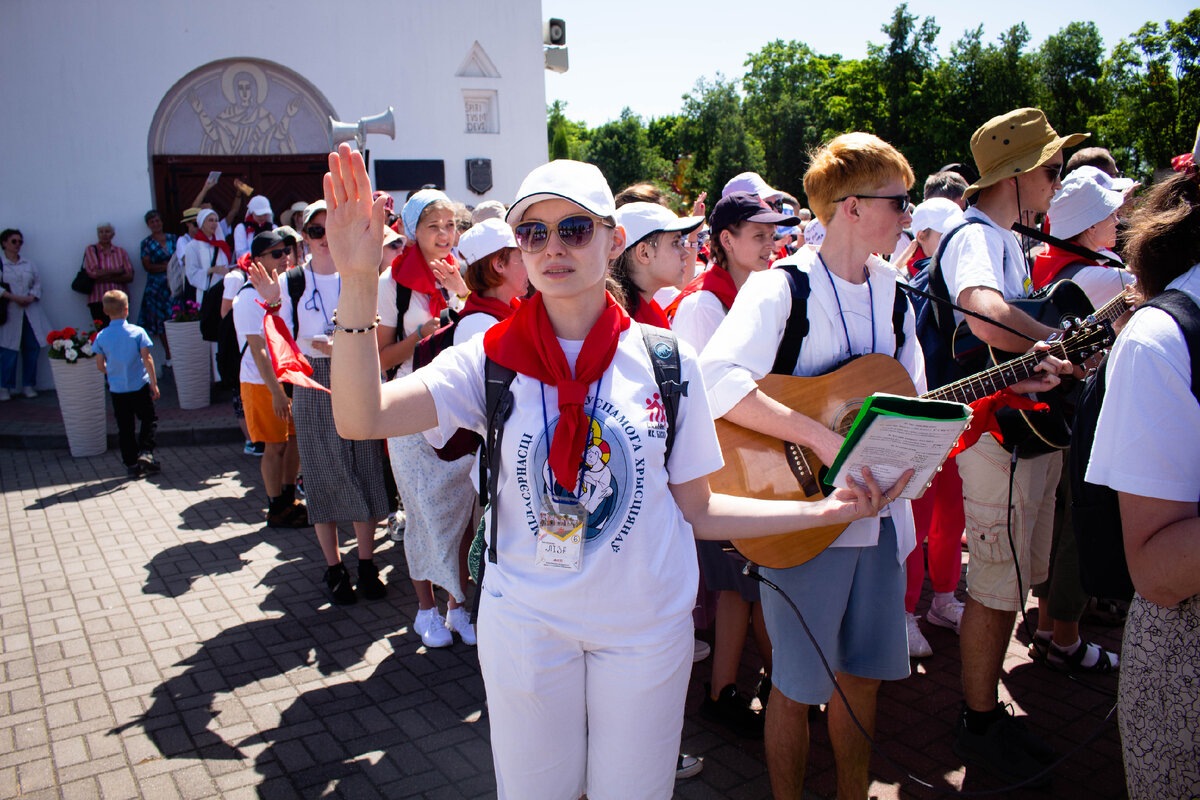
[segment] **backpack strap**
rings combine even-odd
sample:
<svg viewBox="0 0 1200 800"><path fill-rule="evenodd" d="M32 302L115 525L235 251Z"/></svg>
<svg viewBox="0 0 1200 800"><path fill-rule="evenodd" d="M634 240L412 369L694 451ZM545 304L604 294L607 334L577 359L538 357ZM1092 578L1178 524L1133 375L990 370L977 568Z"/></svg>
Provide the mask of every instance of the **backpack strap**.
<svg viewBox="0 0 1200 800"><path fill-rule="evenodd" d="M892 324L896 343L894 357L898 359L906 340L906 335L904 331L904 318L909 306L908 296L899 288L899 281L897 287L895 291Z"/></svg>
<svg viewBox="0 0 1200 800"><path fill-rule="evenodd" d="M777 374L792 375L798 362L803 340L809 330L809 323L807 315L807 302L810 291L809 275L793 264L785 264L777 267L787 276L792 301L791 308L772 368L770 373Z"/></svg>
<svg viewBox="0 0 1200 800"><path fill-rule="evenodd" d="M396 282L396 296L397 324L395 332L395 341L399 342L406 338L406 334L404 330L403 318L410 304L411 300L412 289Z"/></svg>
<svg viewBox="0 0 1200 800"><path fill-rule="evenodd" d="M298 335L298 315L299 301L306 288L306 280L303 267L298 265L288 269L285 275L287 282L293 317L292 326L293 339Z"/></svg>
<svg viewBox="0 0 1200 800"><path fill-rule="evenodd" d="M490 536L487 561L497 562L497 494L499 470L494 468L501 446L504 427L513 407L513 397L510 386L517 372L495 362L490 358L486 358L484 373L485 384L487 428L483 446L480 451L479 468L480 504L490 503ZM482 586L482 570L479 581ZM486 486L486 497L483 490Z"/></svg>
<svg viewBox="0 0 1200 800"><path fill-rule="evenodd" d="M1190 296L1181 290L1169 289L1144 303L1144 306L1152 306L1165 312L1173 318L1183 333L1191 357L1191 389L1198 402L1200 402L1200 309Z"/></svg>
<svg viewBox="0 0 1200 800"><path fill-rule="evenodd" d="M688 392L688 382L682 380L681 365L676 335L669 330L638 323L640 327L645 345L651 359L655 378L668 422L664 460L664 466L668 462L673 448L680 397L686 397Z"/></svg>

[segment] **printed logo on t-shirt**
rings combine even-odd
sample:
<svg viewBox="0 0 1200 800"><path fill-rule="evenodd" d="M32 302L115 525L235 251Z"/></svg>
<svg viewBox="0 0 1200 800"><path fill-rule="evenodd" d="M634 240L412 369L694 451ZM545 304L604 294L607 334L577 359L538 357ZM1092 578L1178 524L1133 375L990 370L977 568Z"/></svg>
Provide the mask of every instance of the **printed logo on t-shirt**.
<svg viewBox="0 0 1200 800"><path fill-rule="evenodd" d="M645 407L648 413L647 422L647 435L653 438L666 439L668 421L667 414L659 393L655 392L652 397L644 399Z"/></svg>
<svg viewBox="0 0 1200 800"><path fill-rule="evenodd" d="M642 511L647 447L636 426L615 406L603 399L596 402L592 419L592 398L588 398L586 408L591 419L581 466L582 480L576 488L576 495L588 515L585 528L585 552L606 545L618 553ZM531 533L536 536L543 495L551 494L561 496L568 494L551 480L547 458L548 448L558 422L555 417L547 431L524 434L517 444L517 482L525 508L524 517Z"/></svg>

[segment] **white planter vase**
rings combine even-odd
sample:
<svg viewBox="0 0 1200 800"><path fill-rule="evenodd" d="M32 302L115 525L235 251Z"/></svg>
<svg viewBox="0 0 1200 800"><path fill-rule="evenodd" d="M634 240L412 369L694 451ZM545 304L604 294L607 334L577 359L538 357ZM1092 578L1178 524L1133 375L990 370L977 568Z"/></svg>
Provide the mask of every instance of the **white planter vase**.
<svg viewBox="0 0 1200 800"><path fill-rule="evenodd" d="M81 358L73 363L53 358L49 361L71 455L76 458L103 454L107 448L107 435L105 381L104 375L97 370L95 358Z"/></svg>
<svg viewBox="0 0 1200 800"><path fill-rule="evenodd" d="M201 337L199 322L169 322L165 323L167 340L171 350L173 372L180 408L188 410L210 406L211 368L212 344Z"/></svg>

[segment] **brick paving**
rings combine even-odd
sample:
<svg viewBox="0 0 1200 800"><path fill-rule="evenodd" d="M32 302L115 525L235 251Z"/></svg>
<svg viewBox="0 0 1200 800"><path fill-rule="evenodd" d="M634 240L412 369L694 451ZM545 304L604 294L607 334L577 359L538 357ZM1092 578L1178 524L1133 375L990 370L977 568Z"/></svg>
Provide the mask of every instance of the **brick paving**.
<svg viewBox="0 0 1200 800"><path fill-rule="evenodd" d="M416 606L400 548L380 534L377 560L390 587L388 599L345 607L330 606L320 588L319 550L310 531L282 531L263 526L257 460L243 455L226 405L199 414L159 404L164 422L161 475L129 482L115 452L74 460L62 449L38 449L55 442L53 393L0 405L2 515L0 541L0 798L92 798L493 797L486 705L474 650L462 645L427 651L409 629ZM1113 700L1029 661L1020 633L1009 650L1002 692L1062 754L1100 729L1100 737L1067 759L1047 792L1016 791L1010 797L1124 797L1117 727L1103 720ZM888 755L936 786L981 791L998 786L988 775L965 769L950 750L951 723L960 699L958 646L952 631L924 626L935 656L915 663L912 678L885 685L879 701L878 734ZM710 667L707 661L695 665L682 748L704 758L704 771L676 786L680 798L768 798L762 744L736 739L696 714ZM833 760L822 722L813 733L806 797L834 797ZM883 798L939 796L908 783L876 756L871 794ZM1119 629L1086 625L1084 633L1119 648ZM744 658L741 686L752 689L759 661L751 650ZM1105 677L1093 684L1113 692L1116 678ZM196 444L208 435L225 444Z"/></svg>

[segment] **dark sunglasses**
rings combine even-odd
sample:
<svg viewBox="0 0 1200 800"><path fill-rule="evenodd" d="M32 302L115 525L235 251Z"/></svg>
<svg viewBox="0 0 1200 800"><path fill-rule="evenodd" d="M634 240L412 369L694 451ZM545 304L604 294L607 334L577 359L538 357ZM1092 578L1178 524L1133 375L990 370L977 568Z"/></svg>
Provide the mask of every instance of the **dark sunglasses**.
<svg viewBox="0 0 1200 800"><path fill-rule="evenodd" d="M885 195L887 196L854 194L845 196L834 201L835 203L843 201L851 197L858 199L883 199L892 201L894 209L897 213L903 213L907 208L909 200L908 196L904 194L896 195Z"/></svg>
<svg viewBox="0 0 1200 800"><path fill-rule="evenodd" d="M556 225L556 230L559 240L566 246L572 248L581 248L587 246L594 236L596 219L587 215L574 215L561 219ZM519 223L513 230L518 247L524 252L537 253L544 249L549 239L549 226L540 220ZM601 222L607 227L615 227L607 222Z"/></svg>
<svg viewBox="0 0 1200 800"><path fill-rule="evenodd" d="M1052 181L1061 177L1064 166L1064 163L1061 162L1056 165L1048 164L1044 164L1040 167L1045 170Z"/></svg>
<svg viewBox="0 0 1200 800"><path fill-rule="evenodd" d="M310 238L316 240L324 238L326 234L326 230L324 226L318 225L310 225L304 229L304 233Z"/></svg>
<svg viewBox="0 0 1200 800"><path fill-rule="evenodd" d="M268 251L264 253L269 255L276 260L281 259L291 251L287 248L282 248Z"/></svg>

